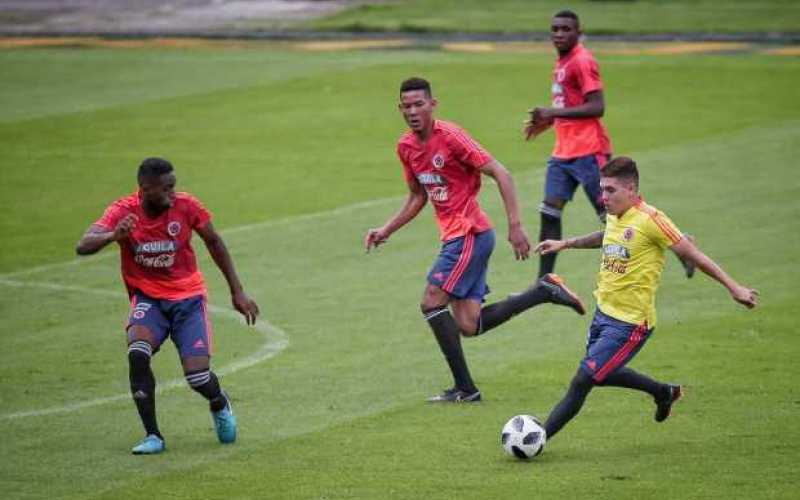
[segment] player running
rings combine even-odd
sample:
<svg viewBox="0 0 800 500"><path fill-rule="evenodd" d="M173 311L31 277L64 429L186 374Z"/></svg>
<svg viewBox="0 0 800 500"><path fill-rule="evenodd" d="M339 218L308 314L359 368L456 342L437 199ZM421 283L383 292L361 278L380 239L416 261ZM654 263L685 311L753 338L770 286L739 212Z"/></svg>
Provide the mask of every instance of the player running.
<svg viewBox="0 0 800 500"><path fill-rule="evenodd" d="M664 213L645 203L639 195L639 177L636 163L628 157L617 157L604 166L600 182L603 202L608 214L605 231L600 231L581 237L562 240L544 240L534 250L543 254L552 254L568 248L602 248L602 259L595 293L597 308L590 327L586 352L564 398L555 406L545 424L548 440L579 412L586 397L595 385L628 388L646 392L654 398L656 406L655 421L662 422L669 416L672 405L683 395L681 386L658 382L625 366L639 351L651 335L656 325L655 295L665 262L664 250L668 248L681 257L694 263L699 269L725 286L734 300L749 308L756 307L759 292L739 284L681 233Z"/></svg>
<svg viewBox="0 0 800 500"><path fill-rule="evenodd" d="M209 364L213 349L212 329L207 314L207 289L190 242L194 230L199 234L226 280L231 291L233 305L245 318L248 324L254 324L259 313L258 305L245 294L223 240L213 227L210 214L198 200L187 193L175 192L176 178L171 162L158 158L148 158L143 161L138 170L138 192L111 203L100 219L90 226L78 243L76 250L79 255L94 254L110 243L116 241L120 248L122 276L131 301L127 330L129 376L132 395L146 432L146 437L131 450L135 454L156 454L165 450L165 442L157 423L155 407L156 382L151 367L151 358L167 338L171 337L178 350L188 385L208 400L218 439L224 444L236 441L237 425L230 402Z"/></svg>
<svg viewBox="0 0 800 500"><path fill-rule="evenodd" d="M481 184L481 173L495 179L503 200L508 221L508 238L517 259L528 259L530 243L521 223L514 184L509 172L462 129L454 124L432 118L438 101L432 95L430 84L422 78L411 78L401 84L399 109L410 129L399 140L397 150L410 192L402 208L381 227L368 230L364 242L367 251L386 242L392 234L414 218L429 200L433 204L443 244L441 251L427 277L428 283L421 302L422 313L429 324L454 377L454 387L427 400L431 402L475 402L481 400L481 394L471 378L463 352L459 333L469 337L483 334L533 306L547 302L569 306L580 314L586 313L578 297L554 274L546 275L524 292L481 308L485 295L489 293L486 276L489 258L494 248L495 236L491 221L478 205L477 197Z"/></svg>
<svg viewBox="0 0 800 500"><path fill-rule="evenodd" d="M572 198L578 185L582 185L587 196L601 221L605 221L605 209L601 201L600 184L600 171L611 156L612 149L609 137L601 118L605 112L604 86L600 75L598 63L591 52L580 43L582 32L577 14L567 9L555 14L551 22L551 40L559 55L553 73L551 107L537 107L530 110L530 119L526 122L525 135L527 141L553 126L555 130L556 139L553 151L547 164L544 199L539 207L541 218L539 240L560 239L562 234L561 218L564 207ZM540 256L539 276L554 272L556 253L549 253ZM681 260L688 278L694 274L694 266L689 261Z"/></svg>

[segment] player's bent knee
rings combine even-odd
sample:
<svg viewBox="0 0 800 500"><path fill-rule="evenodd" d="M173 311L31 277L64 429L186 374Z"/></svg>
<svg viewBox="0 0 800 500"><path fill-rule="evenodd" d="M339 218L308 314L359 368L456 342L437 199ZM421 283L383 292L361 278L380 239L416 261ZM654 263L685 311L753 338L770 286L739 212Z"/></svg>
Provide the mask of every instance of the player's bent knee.
<svg viewBox="0 0 800 500"><path fill-rule="evenodd" d="M210 358L207 356L188 356L181 359L181 363L183 368L184 374L186 374L203 370L209 370L210 366Z"/></svg>
<svg viewBox="0 0 800 500"><path fill-rule="evenodd" d="M155 336L153 332L147 327L143 325L131 325L128 330L128 334L129 342L143 341L148 343L152 346L156 345Z"/></svg>

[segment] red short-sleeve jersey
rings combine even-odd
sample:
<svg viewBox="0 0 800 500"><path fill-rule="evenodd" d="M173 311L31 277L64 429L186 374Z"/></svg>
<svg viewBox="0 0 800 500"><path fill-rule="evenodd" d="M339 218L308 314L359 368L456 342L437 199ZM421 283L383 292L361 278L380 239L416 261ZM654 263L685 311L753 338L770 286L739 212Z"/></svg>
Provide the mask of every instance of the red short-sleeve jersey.
<svg viewBox="0 0 800 500"><path fill-rule="evenodd" d="M112 231L121 219L129 213L136 215L138 219L133 230L127 238L118 242L120 248L122 277L130 294L136 288L152 298L178 300L207 293L203 277L197 266L196 258L191 242L193 230L204 227L211 219L211 215L197 199L187 193L177 192L173 206L155 218L148 217L142 208L139 192L119 199L107 208L102 216L95 224Z"/></svg>
<svg viewBox="0 0 800 500"><path fill-rule="evenodd" d="M408 131L399 139L397 153L403 165L404 176L409 183L418 182L425 189L434 209L443 242L473 232L479 232L492 228L491 222L478 204L477 197L481 185L480 168L492 160L492 156L462 129L453 123L437 120L433 124L433 132L426 142L422 143L413 132Z"/></svg>
<svg viewBox="0 0 800 500"><path fill-rule="evenodd" d="M567 55L558 59L553 73L552 96L552 107L561 108L579 106L586 102L585 95L604 88L599 73L599 67L592 53L578 43ZM568 159L594 154L611 154L611 145L607 132L600 118L556 118L554 125L556 141L552 155L557 158Z"/></svg>

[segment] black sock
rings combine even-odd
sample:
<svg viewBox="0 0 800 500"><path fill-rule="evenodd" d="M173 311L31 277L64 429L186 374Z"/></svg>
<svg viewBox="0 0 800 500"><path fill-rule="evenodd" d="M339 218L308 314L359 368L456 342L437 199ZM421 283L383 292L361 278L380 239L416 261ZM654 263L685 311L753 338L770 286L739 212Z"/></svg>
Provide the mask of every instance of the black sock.
<svg viewBox="0 0 800 500"><path fill-rule="evenodd" d="M590 376L586 374L580 367L572 380L569 389L561 401L552 410L545 424L548 441L550 439L579 412L587 396L592 389L594 384Z"/></svg>
<svg viewBox="0 0 800 500"><path fill-rule="evenodd" d="M520 294L510 296L504 300L485 306L481 310L479 320L477 335L485 333L493 328L502 324L510 319L514 316L530 308L547 301L550 295L549 290L538 286L533 286Z"/></svg>
<svg viewBox="0 0 800 500"><path fill-rule="evenodd" d="M446 306L427 310L422 312L430 326L453 375L456 388L469 392L473 392L477 390L470 375L461 345L460 331L455 321Z"/></svg>
<svg viewBox="0 0 800 500"><path fill-rule="evenodd" d="M155 403L155 392L156 382L150 366L150 356L138 350L129 350L129 378L132 395L145 430L148 435L154 434L163 439L158 427L156 416Z"/></svg>
<svg viewBox="0 0 800 500"><path fill-rule="evenodd" d="M217 376L209 369L185 373L185 377L190 386L194 390L206 398L209 402L211 412L217 412L223 409L227 405L227 400L222 391Z"/></svg>
<svg viewBox="0 0 800 500"><path fill-rule="evenodd" d="M561 218L546 214L541 212L541 223L539 241L550 239L559 240L562 236ZM541 255L540 259L539 278L554 271L556 258L557 253L553 253L546 255ZM559 210L554 208L547 206L555 210Z"/></svg>
<svg viewBox="0 0 800 500"><path fill-rule="evenodd" d="M656 381L627 367L621 367L605 378L601 385L634 389L648 393L658 400L663 400L668 394L669 386Z"/></svg>

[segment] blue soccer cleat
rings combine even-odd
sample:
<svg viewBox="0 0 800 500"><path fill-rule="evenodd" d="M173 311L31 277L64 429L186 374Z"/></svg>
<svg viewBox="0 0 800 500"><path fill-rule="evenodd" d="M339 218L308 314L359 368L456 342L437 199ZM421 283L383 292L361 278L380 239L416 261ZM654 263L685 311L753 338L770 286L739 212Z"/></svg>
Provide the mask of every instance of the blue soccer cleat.
<svg viewBox="0 0 800 500"><path fill-rule="evenodd" d="M132 453L135 455L144 455L157 454L163 452L165 449L165 444L163 439L154 434L148 434L142 441L132 448Z"/></svg>
<svg viewBox="0 0 800 500"><path fill-rule="evenodd" d="M235 442L237 437L237 425L236 418L232 410L229 398L225 395L226 401L226 405L222 410L215 412L211 412L214 425L220 443L226 444Z"/></svg>

